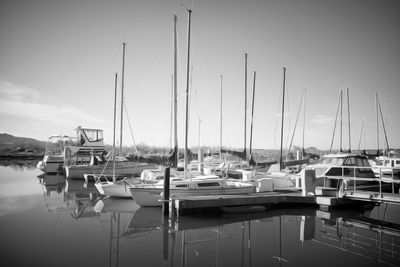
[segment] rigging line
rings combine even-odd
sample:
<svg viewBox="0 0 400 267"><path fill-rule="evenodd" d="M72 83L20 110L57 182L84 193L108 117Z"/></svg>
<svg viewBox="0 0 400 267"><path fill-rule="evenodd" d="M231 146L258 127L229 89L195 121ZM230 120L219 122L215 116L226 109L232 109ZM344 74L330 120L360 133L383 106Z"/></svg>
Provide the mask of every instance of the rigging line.
<svg viewBox="0 0 400 267"><path fill-rule="evenodd" d="M366 148L366 135L367 123L365 119L365 115L364 114L365 127L363 137L363 144L365 150Z"/></svg>
<svg viewBox="0 0 400 267"><path fill-rule="evenodd" d="M333 131L331 143L329 152L332 152L332 150L334 139L335 134L336 130L337 121L338 117L339 109L341 101L341 97L339 93L338 107L337 105L337 108L336 113L334 126Z"/></svg>
<svg viewBox="0 0 400 267"><path fill-rule="evenodd" d="M362 124L360 136L357 150L359 151L360 150L360 146L363 135L365 122L365 114L364 117L363 122Z"/></svg>
<svg viewBox="0 0 400 267"><path fill-rule="evenodd" d="M386 130L385 123L382 112L380 101L378 99L378 104L381 117L382 123L383 128L384 132L386 147L387 150L389 150L389 146L388 141Z"/></svg>
<svg viewBox="0 0 400 267"><path fill-rule="evenodd" d="M125 101L123 101L123 104L127 119L130 130L131 135L133 142L136 155L137 153L138 155L138 152L137 148L133 134L133 133L130 121L127 110L125 103Z"/></svg>
<svg viewBox="0 0 400 267"><path fill-rule="evenodd" d="M288 150L288 154L289 153L292 146L293 141L295 133L297 126L297 124L299 116L303 102L304 96L304 94L303 94L300 101L298 110L296 118L294 127L293 131L292 136Z"/></svg>

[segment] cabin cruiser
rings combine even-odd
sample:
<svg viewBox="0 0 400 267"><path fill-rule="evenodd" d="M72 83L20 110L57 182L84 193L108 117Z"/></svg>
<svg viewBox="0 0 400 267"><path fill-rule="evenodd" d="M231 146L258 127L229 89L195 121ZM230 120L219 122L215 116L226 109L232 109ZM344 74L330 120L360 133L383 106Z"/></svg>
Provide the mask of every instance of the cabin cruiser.
<svg viewBox="0 0 400 267"><path fill-rule="evenodd" d="M396 180L400 179L400 154L394 151L390 151L387 155L388 156L382 156L378 158L378 162L373 168L376 173L383 178L389 178L396 179Z"/></svg>
<svg viewBox="0 0 400 267"><path fill-rule="evenodd" d="M84 179L86 174L94 174L86 177L94 177L95 175L108 176L113 176L113 164L111 159L112 157L106 151L103 138L103 130L99 129L93 129L78 127L77 129L77 135L78 145L75 147L66 147L64 153L65 160L64 165L66 177L72 179ZM151 168L156 168L159 166L145 163L132 162L122 158L115 162L115 175L119 177L125 177L140 176L140 174L144 169Z"/></svg>
<svg viewBox="0 0 400 267"><path fill-rule="evenodd" d="M291 179L297 179L303 175L304 175L305 170L315 170L316 179L317 179L316 186L336 187L339 179L344 178L367 178L366 180L374 181L373 180L376 176L369 163L368 158L364 155L353 153L335 153L331 154L328 154L322 157L321 163L313 164L309 165L304 168L297 174L291 175ZM365 184L369 182L363 181L361 182Z"/></svg>

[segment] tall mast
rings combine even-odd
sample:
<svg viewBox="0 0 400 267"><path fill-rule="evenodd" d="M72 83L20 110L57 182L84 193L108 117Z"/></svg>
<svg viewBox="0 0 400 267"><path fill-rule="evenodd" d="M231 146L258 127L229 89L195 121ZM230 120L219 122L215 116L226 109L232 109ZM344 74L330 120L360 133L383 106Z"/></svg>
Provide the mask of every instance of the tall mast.
<svg viewBox="0 0 400 267"><path fill-rule="evenodd" d="M123 119L124 93L124 78L125 60L125 48L126 44L127 43L123 42L123 50L122 69L122 74L121 93L121 112L120 131L120 144L119 155L123 154L122 153L122 147L123 125Z"/></svg>
<svg viewBox="0 0 400 267"><path fill-rule="evenodd" d="M343 152L342 145L342 123L343 125L342 121L343 105L343 90L341 90L340 93L340 152Z"/></svg>
<svg viewBox="0 0 400 267"><path fill-rule="evenodd" d="M246 136L246 132L247 124L246 126L247 114L247 58L248 54L246 52L245 54L245 71L244 75L245 77L244 92L245 90L244 94L245 98L244 96L245 103L244 108L245 109L244 116L244 158L248 158L246 156L246 141L247 137Z"/></svg>
<svg viewBox="0 0 400 267"><path fill-rule="evenodd" d="M113 146L112 150L113 156L113 180L115 183L116 178L115 177L115 142L116 124L116 110L117 92L117 83L118 75L119 74L115 73L115 86L114 103L114 112L113 129Z"/></svg>
<svg viewBox="0 0 400 267"><path fill-rule="evenodd" d="M173 167L176 167L178 162L179 155L178 148L177 127L177 32L176 28L177 24L177 15L174 15L174 65L173 86L173 107L174 125L173 129L174 141L174 151L175 155L173 163Z"/></svg>
<svg viewBox="0 0 400 267"><path fill-rule="evenodd" d="M350 112L349 95L349 89L350 88L346 87L347 93L347 100L348 104L347 102L348 112L348 123L349 139L349 149L348 151L350 154L351 150L351 134L350 125L351 127L350 118Z"/></svg>
<svg viewBox="0 0 400 267"><path fill-rule="evenodd" d="M306 89L304 89L303 107L303 128L302 145L302 159L305 153L305 147L304 145L305 141L304 143L305 137L305 131L306 115L305 109L306 105Z"/></svg>
<svg viewBox="0 0 400 267"><path fill-rule="evenodd" d="M285 89L286 83L285 85L286 79L286 67L283 67L283 86L282 101L281 126L281 133L280 152L280 157L279 161L280 165L280 170L282 170L284 166L283 165L283 136L284 118L284 112L285 94Z"/></svg>
<svg viewBox="0 0 400 267"><path fill-rule="evenodd" d="M174 81L174 75L171 75L171 81L170 102L170 139L169 146L170 150L172 149L173 129L173 106L174 104L173 99Z"/></svg>
<svg viewBox="0 0 400 267"><path fill-rule="evenodd" d="M223 119L222 113L223 90L222 92L223 87L222 85L223 79L223 75L220 75L220 159L222 159L222 117Z"/></svg>
<svg viewBox="0 0 400 267"><path fill-rule="evenodd" d="M189 110L188 111L189 85L189 80L190 72L189 74L190 58L190 40L191 20L191 16L192 10L188 8L188 26L187 47L187 59L186 88L186 95L185 116L185 139L184 160L184 177L187 177L187 167L188 139L188 128L189 118L188 114Z"/></svg>
<svg viewBox="0 0 400 267"><path fill-rule="evenodd" d="M377 133L377 153L379 157L379 149L380 151L379 144L379 117L378 100L378 94L376 93L375 103L376 107L376 117L377 127L376 125Z"/></svg>
<svg viewBox="0 0 400 267"><path fill-rule="evenodd" d="M249 153L251 157L252 153L252 142L253 126L254 109L255 90L256 75L256 71L254 71L253 76L254 74L253 81L253 89L252 104L252 108L251 121L250 138L250 148Z"/></svg>

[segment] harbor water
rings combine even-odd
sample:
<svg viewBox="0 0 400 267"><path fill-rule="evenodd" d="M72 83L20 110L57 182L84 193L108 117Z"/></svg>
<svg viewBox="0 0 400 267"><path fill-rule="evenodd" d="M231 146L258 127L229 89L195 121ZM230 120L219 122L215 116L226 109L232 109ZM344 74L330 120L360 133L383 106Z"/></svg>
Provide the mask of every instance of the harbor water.
<svg viewBox="0 0 400 267"><path fill-rule="evenodd" d="M83 180L67 180L63 175L43 175L41 171L37 170L34 162L4 163L0 167L0 196L1 266L75 266L95 267L110 266L189 266L194 267L217 266L222 267L253 266L400 266L400 206L383 204L379 205L370 205L349 209L335 209L331 211L322 211L310 206L282 206L256 213L211 213L182 216L175 218L164 217L160 208L140 208L133 199L113 199L100 196L93 184L85 184Z"/></svg>

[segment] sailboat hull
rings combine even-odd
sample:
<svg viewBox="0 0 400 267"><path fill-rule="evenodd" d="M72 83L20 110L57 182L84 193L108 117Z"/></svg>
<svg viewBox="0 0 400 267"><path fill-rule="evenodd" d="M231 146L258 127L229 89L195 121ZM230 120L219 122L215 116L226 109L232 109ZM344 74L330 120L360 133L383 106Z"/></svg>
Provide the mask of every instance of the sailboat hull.
<svg viewBox="0 0 400 267"><path fill-rule="evenodd" d="M135 178L131 179L125 179L113 182L96 182L95 185L100 194L112 197L127 198L132 198L132 196L129 189L129 186L133 186L133 185L142 183L141 179Z"/></svg>
<svg viewBox="0 0 400 267"><path fill-rule="evenodd" d="M84 174L101 174L109 176L113 174L113 168L112 164L106 165L103 164L99 165L73 165L65 167L65 173L67 178L72 179L84 179ZM159 167L156 165L150 165L146 163L128 162L118 162L115 167L115 175L118 176L139 177L141 172L146 169L156 169Z"/></svg>
<svg viewBox="0 0 400 267"><path fill-rule="evenodd" d="M206 188L184 189L170 189L170 196L173 198L188 196L198 196L221 195L228 195L247 194L255 192L255 187L252 185L243 183L233 182L232 186L224 188ZM134 200L141 206L162 206L163 200L163 186L154 186L150 185L148 186L144 186L130 187L130 192Z"/></svg>

